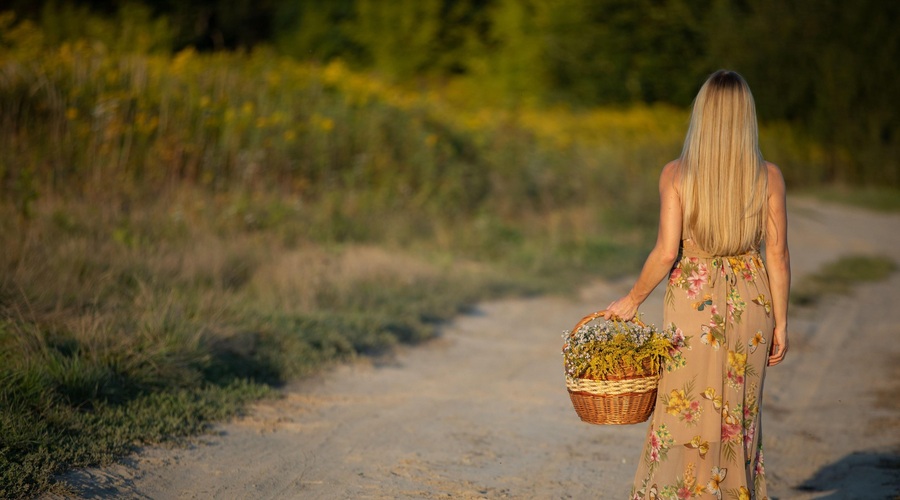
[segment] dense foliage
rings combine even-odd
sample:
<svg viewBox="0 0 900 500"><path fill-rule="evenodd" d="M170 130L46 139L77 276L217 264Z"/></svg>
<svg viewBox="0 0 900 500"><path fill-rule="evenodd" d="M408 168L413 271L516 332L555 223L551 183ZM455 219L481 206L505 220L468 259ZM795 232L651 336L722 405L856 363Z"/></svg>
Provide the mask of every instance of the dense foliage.
<svg viewBox="0 0 900 500"><path fill-rule="evenodd" d="M813 181L900 185L900 115L893 104L898 76L900 3L869 0L854 2L807 0L746 2L739 0L562 0L551 2L532 0L306 0L222 1L178 2L171 0L133 2L121 8L109 0L32 2L18 0L10 6L42 24L53 43L91 30L88 11L121 17L125 26L138 12L157 23L157 47L177 51L189 46L200 49L249 48L265 42L298 59L325 62L340 58L355 68L371 69L402 82L449 82L478 88L472 99L515 106L524 103L563 103L576 107L660 102L686 107L705 75L721 67L735 68L750 80L764 121L786 121L825 146L826 166Z"/></svg>

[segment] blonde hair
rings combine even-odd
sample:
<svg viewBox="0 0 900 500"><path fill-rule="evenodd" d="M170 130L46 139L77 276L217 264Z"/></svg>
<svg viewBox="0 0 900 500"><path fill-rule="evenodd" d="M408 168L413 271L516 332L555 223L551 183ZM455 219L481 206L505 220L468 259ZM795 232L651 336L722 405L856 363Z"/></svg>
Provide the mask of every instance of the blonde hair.
<svg viewBox="0 0 900 500"><path fill-rule="evenodd" d="M748 85L740 75L731 71L720 70L712 74L704 83L694 101L690 123L680 160L680 170L684 234L702 249L715 255L737 255L758 247L765 233L766 221L765 213L767 185L767 168L758 145L758 131L755 104Z"/></svg>

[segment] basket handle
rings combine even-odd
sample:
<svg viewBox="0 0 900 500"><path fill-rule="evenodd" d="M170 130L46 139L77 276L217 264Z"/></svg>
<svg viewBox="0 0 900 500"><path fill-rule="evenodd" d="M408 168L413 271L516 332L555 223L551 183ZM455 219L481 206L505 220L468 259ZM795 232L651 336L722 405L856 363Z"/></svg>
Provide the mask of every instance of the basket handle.
<svg viewBox="0 0 900 500"><path fill-rule="evenodd" d="M604 309L590 314L581 319L575 326L571 331L571 335L574 335L581 327L594 320L603 316L606 312L608 311ZM636 315L625 322L630 322L642 327L648 326L644 323ZM618 318L614 318L614 321L619 319Z"/></svg>

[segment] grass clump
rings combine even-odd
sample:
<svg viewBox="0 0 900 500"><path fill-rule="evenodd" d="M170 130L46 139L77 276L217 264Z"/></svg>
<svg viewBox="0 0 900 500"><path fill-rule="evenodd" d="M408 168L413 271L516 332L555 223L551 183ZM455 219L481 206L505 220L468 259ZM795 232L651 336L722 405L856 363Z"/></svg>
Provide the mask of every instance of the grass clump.
<svg viewBox="0 0 900 500"><path fill-rule="evenodd" d="M882 256L853 255L843 257L822 267L819 271L805 278L792 287L790 299L792 303L799 305L813 305L827 295L848 293L856 283L879 281L885 279L898 268L895 260Z"/></svg>
<svg viewBox="0 0 900 500"><path fill-rule="evenodd" d="M815 196L826 201L837 202L883 212L900 212L900 189L889 187L864 187L844 188L833 187L829 188L821 188L814 191Z"/></svg>
<svg viewBox="0 0 900 500"><path fill-rule="evenodd" d="M105 464L145 443L154 443L204 431L211 422L233 415L248 402L275 395L270 387L256 383L237 381L230 385L177 389L145 393L119 403L96 401L86 406L72 405L71 400L55 401L54 396L66 393L56 393L34 380L18 380L0 390L3 404L0 408L0 427L3 433L3 441L0 450L0 495L4 498L30 497L52 486L52 474L71 467ZM11 399L21 388L33 393L32 397ZM10 383L8 370L3 376L5 382Z"/></svg>

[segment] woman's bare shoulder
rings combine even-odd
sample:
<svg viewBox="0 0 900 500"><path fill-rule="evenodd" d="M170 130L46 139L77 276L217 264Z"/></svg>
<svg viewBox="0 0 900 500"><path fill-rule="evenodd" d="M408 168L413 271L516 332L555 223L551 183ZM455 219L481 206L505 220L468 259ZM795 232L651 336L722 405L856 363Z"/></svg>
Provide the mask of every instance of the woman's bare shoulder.
<svg viewBox="0 0 900 500"><path fill-rule="evenodd" d="M661 174L661 178L667 179L673 181L677 180L680 176L680 160L676 159L669 162L663 167Z"/></svg>
<svg viewBox="0 0 900 500"><path fill-rule="evenodd" d="M660 175L660 190L674 189L680 196L679 188L680 178L680 162L678 159L671 161L664 166Z"/></svg>
<svg viewBox="0 0 900 500"><path fill-rule="evenodd" d="M659 175L659 191L660 195L665 195L670 192L674 192L677 196L681 197L681 190L679 186L681 183L681 176L679 167L680 163L679 160L672 160L664 166L662 171Z"/></svg>
<svg viewBox="0 0 900 500"><path fill-rule="evenodd" d="M773 163L767 161L766 164L768 180L768 190L770 195L775 194L783 194L785 191L785 183L782 172L778 166Z"/></svg>

